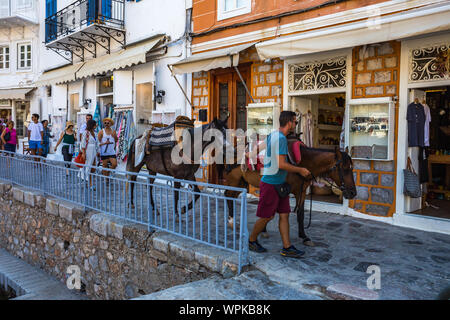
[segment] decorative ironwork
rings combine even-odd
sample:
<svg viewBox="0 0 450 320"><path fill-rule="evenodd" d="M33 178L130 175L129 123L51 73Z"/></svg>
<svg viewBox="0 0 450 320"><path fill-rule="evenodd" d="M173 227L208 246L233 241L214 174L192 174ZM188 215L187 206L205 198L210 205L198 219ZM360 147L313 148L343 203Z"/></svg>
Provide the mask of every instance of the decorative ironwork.
<svg viewBox="0 0 450 320"><path fill-rule="evenodd" d="M298 91L304 91L324 89L335 88L345 88L346 84L347 67L346 64L346 57L337 57L339 58L330 59L325 61L311 62L299 64L293 64L289 66L288 79L288 88L289 92Z"/></svg>
<svg viewBox="0 0 450 320"><path fill-rule="evenodd" d="M435 46L411 50L410 55L410 82L450 79L450 44L440 44Z"/></svg>

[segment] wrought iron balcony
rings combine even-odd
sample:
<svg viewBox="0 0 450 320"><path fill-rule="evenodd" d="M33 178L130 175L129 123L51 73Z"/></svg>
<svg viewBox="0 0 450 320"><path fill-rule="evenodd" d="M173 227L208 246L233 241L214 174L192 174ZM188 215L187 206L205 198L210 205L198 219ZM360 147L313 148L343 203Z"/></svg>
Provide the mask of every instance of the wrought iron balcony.
<svg viewBox="0 0 450 320"><path fill-rule="evenodd" d="M75 54L82 62L88 54L94 58L97 56L97 49L103 48L108 53L110 53L111 40L115 41L124 47L125 43L125 28L124 24L125 8L125 0L78 0L52 15L48 15L45 21L45 39L46 47L56 52L71 62Z"/></svg>
<svg viewBox="0 0 450 320"><path fill-rule="evenodd" d="M27 0L19 2L15 0L0 0L0 28L8 28L20 26L34 25L38 25L37 2L33 0Z"/></svg>

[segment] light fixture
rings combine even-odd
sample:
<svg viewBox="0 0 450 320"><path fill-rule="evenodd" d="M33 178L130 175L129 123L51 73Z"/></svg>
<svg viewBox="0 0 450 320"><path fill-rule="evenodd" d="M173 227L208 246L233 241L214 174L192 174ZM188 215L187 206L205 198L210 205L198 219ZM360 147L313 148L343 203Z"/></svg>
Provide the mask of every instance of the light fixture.
<svg viewBox="0 0 450 320"><path fill-rule="evenodd" d="M155 99L158 104L161 104L163 99L163 96L165 96L165 91L163 90L158 90L157 93L157 97L156 95Z"/></svg>

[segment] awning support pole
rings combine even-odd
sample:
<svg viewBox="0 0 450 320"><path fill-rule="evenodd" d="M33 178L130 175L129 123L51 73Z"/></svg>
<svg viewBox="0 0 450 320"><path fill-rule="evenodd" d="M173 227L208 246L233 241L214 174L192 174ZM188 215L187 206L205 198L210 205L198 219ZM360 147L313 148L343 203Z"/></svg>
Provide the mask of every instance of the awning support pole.
<svg viewBox="0 0 450 320"><path fill-rule="evenodd" d="M234 66L235 70L237 73L246 91L252 102L253 104L254 102L254 100L244 80L237 66Z"/></svg>
<svg viewBox="0 0 450 320"><path fill-rule="evenodd" d="M190 104L192 109L194 109L194 106L192 104L185 91L179 82L176 76L175 74L174 76L172 69L170 65L167 65L167 66L171 72L172 77L174 78L179 87L183 93L186 99L189 103Z"/></svg>

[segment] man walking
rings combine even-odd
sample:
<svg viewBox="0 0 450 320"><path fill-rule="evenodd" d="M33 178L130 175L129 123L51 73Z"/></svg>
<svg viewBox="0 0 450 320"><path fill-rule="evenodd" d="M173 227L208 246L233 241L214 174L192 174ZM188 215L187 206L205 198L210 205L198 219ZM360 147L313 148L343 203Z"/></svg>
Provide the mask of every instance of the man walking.
<svg viewBox="0 0 450 320"><path fill-rule="evenodd" d="M93 119L93 116L90 114L86 114L86 122L82 124L78 131L78 141L81 141L81 138L83 134L86 130L87 123L88 121Z"/></svg>
<svg viewBox="0 0 450 320"><path fill-rule="evenodd" d="M249 239L249 249L256 252L263 252L267 251L264 247L259 244L257 240L258 235L264 230L268 222L274 218L276 212L279 212L279 229L283 244L280 254L287 257L299 258L305 253L297 249L291 244L289 234L289 215L290 211L289 196L281 197L276 188L286 182L287 172L297 173L306 178L310 177L310 172L305 168L295 166L288 163L286 158L288 154L288 145L286 136L295 130L296 124L296 114L291 111L281 111L279 119L280 127L278 131L271 133L261 147L266 149L264 169L260 184L260 196L256 215L259 219L256 221Z"/></svg>
<svg viewBox="0 0 450 320"><path fill-rule="evenodd" d="M42 156L42 151L43 139L44 129L42 123L39 122L39 115L37 114L32 114L32 122L29 124L28 129L28 133L29 149L31 150L31 154L34 155L39 154L37 155Z"/></svg>

